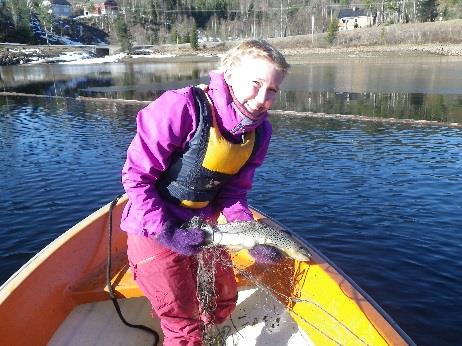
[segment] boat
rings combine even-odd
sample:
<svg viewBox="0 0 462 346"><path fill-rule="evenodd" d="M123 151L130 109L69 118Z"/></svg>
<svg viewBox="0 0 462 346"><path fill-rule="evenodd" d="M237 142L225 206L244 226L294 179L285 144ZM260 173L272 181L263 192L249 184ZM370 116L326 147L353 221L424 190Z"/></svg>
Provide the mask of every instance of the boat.
<svg viewBox="0 0 462 346"><path fill-rule="evenodd" d="M96 211L64 233L39 252L0 287L0 333L3 345L152 345L157 341L160 346L163 340L158 318L151 316L150 305L133 280L126 258L126 234L120 230L119 221L128 196L124 195ZM321 252L268 216L252 208L255 219L268 225L289 232L311 255L309 261L299 261L288 257L273 265L256 264L245 250L231 252L234 270L239 289L238 305L228 320L210 329L216 344L233 345L415 345L410 338L378 304ZM132 325L143 326L158 333L159 340L145 330L127 326L122 320ZM120 317L113 301L122 312Z"/></svg>

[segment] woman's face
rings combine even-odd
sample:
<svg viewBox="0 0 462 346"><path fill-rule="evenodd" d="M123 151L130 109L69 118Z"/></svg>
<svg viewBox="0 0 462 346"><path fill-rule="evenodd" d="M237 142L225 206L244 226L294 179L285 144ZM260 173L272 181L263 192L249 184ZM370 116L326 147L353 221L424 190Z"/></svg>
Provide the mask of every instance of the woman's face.
<svg viewBox="0 0 462 346"><path fill-rule="evenodd" d="M227 83L232 87L235 98L243 105L248 112L257 117L260 114L270 109L277 95L280 85L284 78L284 73L278 70L274 64L268 60L263 58L257 58L244 56L239 64L226 71L224 75Z"/></svg>

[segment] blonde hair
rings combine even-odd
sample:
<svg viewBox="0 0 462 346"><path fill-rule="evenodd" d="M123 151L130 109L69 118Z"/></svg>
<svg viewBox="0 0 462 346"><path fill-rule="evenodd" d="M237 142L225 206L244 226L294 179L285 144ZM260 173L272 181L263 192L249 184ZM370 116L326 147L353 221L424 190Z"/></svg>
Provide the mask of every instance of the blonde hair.
<svg viewBox="0 0 462 346"><path fill-rule="evenodd" d="M285 75L288 71L290 67L283 54L266 41L264 40L251 39L242 42L228 51L221 59L221 69L225 71L230 69L240 64L243 57L261 58L265 59L274 64L275 67Z"/></svg>

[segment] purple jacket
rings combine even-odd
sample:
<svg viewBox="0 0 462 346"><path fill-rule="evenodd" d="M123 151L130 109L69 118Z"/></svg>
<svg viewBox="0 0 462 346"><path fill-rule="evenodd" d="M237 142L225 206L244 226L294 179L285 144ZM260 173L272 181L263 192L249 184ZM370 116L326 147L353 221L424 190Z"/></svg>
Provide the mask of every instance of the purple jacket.
<svg viewBox="0 0 462 346"><path fill-rule="evenodd" d="M250 220L252 216L247 204L247 191L251 188L255 169L262 164L267 152L272 131L271 125L267 119L267 114L256 124L246 127L236 135L236 140L244 132L261 125L263 130L257 151L246 164L219 192L215 200L203 209L190 209L175 205L161 198L156 190L155 183L163 171L167 170L173 153L184 151L188 142L193 136L197 126L193 94L190 86L182 89L167 91L137 114L137 132L127 151L127 158L122 171L122 183L129 199L122 215L121 228L126 232L148 236L157 234L169 223L181 223L197 215L206 218L215 218L218 212L222 212L228 222L240 220ZM215 71L210 73L211 78L208 93L217 111L217 122L221 133L229 132L240 122L243 116L235 108L227 85L222 74Z"/></svg>

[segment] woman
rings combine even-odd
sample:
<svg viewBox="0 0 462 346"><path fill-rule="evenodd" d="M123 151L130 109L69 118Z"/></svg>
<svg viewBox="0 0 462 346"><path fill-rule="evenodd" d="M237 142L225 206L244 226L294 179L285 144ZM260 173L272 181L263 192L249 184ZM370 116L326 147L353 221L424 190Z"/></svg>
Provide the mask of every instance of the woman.
<svg viewBox="0 0 462 346"><path fill-rule="evenodd" d="M128 256L135 280L151 303L154 312L160 317L164 338L164 345L201 345L203 322L221 323L230 315L236 305L237 289L228 254L223 248L221 255L223 259L215 267L216 308L211 316L201 316L201 308L197 298L196 285L197 260L195 254L200 252L206 237L202 230L181 227L186 222L196 215L212 224L221 212L228 222L253 220L247 201L247 192L251 188L255 169L262 164L267 151L272 131L267 112L273 103L289 67L283 55L268 43L261 40L248 40L234 47L223 57L221 70L210 72L210 82L207 86L191 87L168 91L138 113L136 134L127 151L127 158L122 173L122 182L130 200L122 216L121 228L128 233ZM251 250L251 254L258 262L276 262L281 255L275 248L261 245Z"/></svg>

